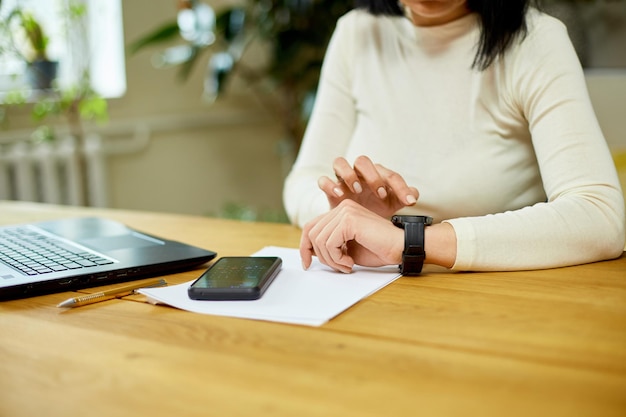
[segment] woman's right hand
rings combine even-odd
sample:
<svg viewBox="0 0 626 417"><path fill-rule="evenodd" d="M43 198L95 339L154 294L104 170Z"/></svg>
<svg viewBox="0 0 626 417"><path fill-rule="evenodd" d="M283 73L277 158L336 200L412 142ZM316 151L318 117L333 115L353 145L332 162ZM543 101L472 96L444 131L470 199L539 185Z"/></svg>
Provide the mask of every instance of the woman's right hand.
<svg viewBox="0 0 626 417"><path fill-rule="evenodd" d="M403 207L414 205L419 197L419 193L415 187L409 187L401 175L378 164L374 164L367 156L360 156L356 159L353 167L342 157L335 159L333 166L336 177L336 181L324 176L318 180L319 187L326 194L332 210L343 200L350 199L377 214L388 219Z"/></svg>

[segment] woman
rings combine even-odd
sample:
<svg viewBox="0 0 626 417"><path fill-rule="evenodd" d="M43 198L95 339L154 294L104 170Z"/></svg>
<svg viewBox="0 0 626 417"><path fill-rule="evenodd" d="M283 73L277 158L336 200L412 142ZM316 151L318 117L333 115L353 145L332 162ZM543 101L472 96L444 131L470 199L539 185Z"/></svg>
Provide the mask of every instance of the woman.
<svg viewBox="0 0 626 417"><path fill-rule="evenodd" d="M427 215L435 220L424 230L425 262L459 270L514 270L548 268L585 263L618 257L624 249L624 202L615 168L588 97L583 71L562 23L528 6L528 0L401 0L401 4L383 0L368 0L341 18L328 48L315 107L298 158L285 184L284 203L291 221L303 227L301 250L304 268L310 265L312 255L341 272L350 272L354 264L374 266L402 263L405 233L388 220L394 213Z"/></svg>

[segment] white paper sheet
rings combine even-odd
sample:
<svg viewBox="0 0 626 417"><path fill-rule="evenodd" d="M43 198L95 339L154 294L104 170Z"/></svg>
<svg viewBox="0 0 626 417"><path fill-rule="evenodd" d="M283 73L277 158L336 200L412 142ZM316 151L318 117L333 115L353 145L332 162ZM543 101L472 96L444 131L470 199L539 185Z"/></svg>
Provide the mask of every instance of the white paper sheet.
<svg viewBox="0 0 626 417"><path fill-rule="evenodd" d="M266 247L252 256L279 256L283 261L282 270L260 300L248 301L205 301L191 300L187 294L187 289L193 281L178 285L158 288L145 288L138 291L148 297L151 302L165 304L181 309L198 313L316 326L320 326L364 298L390 283L400 276L396 266L376 268L355 267L353 273L347 274L336 272L318 262L316 258L310 268L306 272L302 267L299 253L297 249L274 247Z"/></svg>

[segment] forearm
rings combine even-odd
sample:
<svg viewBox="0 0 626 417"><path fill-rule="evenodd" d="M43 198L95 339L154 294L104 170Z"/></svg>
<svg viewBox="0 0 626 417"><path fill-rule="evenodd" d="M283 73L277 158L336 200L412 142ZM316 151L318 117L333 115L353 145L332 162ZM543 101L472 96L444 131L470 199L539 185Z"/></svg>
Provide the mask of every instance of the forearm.
<svg viewBox="0 0 626 417"><path fill-rule="evenodd" d="M457 256L453 268L459 270L490 271L542 269L559 267L610 259L620 255L624 248L624 228L623 203L616 201L612 204L595 200L588 200L582 197L572 197L549 203L542 203L516 211L481 217L453 219L448 221L453 225L457 235Z"/></svg>

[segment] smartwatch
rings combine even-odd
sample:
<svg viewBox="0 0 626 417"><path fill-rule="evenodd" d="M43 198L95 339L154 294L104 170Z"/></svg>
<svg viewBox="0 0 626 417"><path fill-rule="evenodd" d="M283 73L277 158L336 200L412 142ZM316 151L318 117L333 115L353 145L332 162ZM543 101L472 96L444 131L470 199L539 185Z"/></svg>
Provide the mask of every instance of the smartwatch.
<svg viewBox="0 0 626 417"><path fill-rule="evenodd" d="M404 229L405 233L405 244L402 256L402 263L399 267L402 275L414 276L420 274L422 269L425 258L424 241L424 235L425 227L432 224L432 218L427 216L395 215L391 219L392 223L397 227Z"/></svg>

